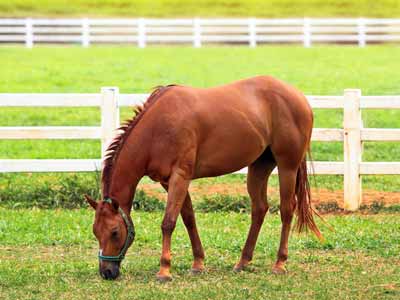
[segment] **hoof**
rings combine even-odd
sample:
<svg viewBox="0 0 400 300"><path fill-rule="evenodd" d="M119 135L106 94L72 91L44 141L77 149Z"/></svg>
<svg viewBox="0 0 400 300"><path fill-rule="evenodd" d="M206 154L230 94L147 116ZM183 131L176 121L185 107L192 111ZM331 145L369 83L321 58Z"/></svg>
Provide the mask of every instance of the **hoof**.
<svg viewBox="0 0 400 300"><path fill-rule="evenodd" d="M246 270L247 268L248 270L248 264L244 265L245 264L236 264L233 269L234 272L241 272Z"/></svg>
<svg viewBox="0 0 400 300"><path fill-rule="evenodd" d="M162 283L172 281L172 276L170 275L162 275L157 273L156 277L158 281Z"/></svg>
<svg viewBox="0 0 400 300"><path fill-rule="evenodd" d="M272 269L272 273L276 275L284 275L288 273L288 272L286 268L282 266L283 267L278 266L274 266Z"/></svg>
<svg viewBox="0 0 400 300"><path fill-rule="evenodd" d="M203 268L192 268L191 270L191 274L193 275L197 275L201 274L205 272L205 269Z"/></svg>

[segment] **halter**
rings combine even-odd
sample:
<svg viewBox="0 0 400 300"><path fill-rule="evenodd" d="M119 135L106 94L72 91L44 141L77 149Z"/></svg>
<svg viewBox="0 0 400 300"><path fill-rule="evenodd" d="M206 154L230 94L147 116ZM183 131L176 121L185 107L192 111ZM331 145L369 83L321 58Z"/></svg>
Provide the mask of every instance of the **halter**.
<svg viewBox="0 0 400 300"><path fill-rule="evenodd" d="M109 256L103 255L101 249L99 252L98 256L100 260L109 261L119 262L123 260L127 251L129 246L131 245L135 238L135 233L134 224L130 220L126 214L120 206L118 210L126 225L127 229L127 236L123 247L118 255L114 256ZM103 201L107 203L112 203L112 199L110 198L105 198Z"/></svg>

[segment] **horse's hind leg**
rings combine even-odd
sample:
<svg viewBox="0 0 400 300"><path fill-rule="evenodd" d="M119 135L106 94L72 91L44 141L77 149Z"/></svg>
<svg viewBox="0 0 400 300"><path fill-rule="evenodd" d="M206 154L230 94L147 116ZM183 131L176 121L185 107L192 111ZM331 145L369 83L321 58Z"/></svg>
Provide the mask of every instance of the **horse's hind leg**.
<svg viewBox="0 0 400 300"><path fill-rule="evenodd" d="M269 176L276 165L275 161L269 149L267 149L262 156L261 156L252 164L248 167L247 184L248 192L251 199L251 225L245 245L242 251L242 254L239 262L235 265L234 270L239 271L243 270L248 265L252 259L254 250L260 230L264 220L265 215L268 210L268 205L266 196L267 188L267 183Z"/></svg>
<svg viewBox="0 0 400 300"><path fill-rule="evenodd" d="M298 170L298 167L291 167L284 165L280 165L278 160L279 181L280 191L280 211L282 226L281 233L281 237L280 244L277 256L278 256L277 260L273 268L273 273L278 274L282 274L286 273L285 263L286 263L288 256L288 241L292 219L296 205L295 194L296 178Z"/></svg>
<svg viewBox="0 0 400 300"><path fill-rule="evenodd" d="M296 143L296 139L292 139L292 143L281 143L279 149L272 148L278 166L279 180L280 206L280 211L282 224L281 235L281 239L278 252L278 258L272 270L276 274L281 274L286 273L285 263L286 263L288 256L288 242L291 224L296 206L295 191L296 187L297 173L305 154L305 145L301 143Z"/></svg>

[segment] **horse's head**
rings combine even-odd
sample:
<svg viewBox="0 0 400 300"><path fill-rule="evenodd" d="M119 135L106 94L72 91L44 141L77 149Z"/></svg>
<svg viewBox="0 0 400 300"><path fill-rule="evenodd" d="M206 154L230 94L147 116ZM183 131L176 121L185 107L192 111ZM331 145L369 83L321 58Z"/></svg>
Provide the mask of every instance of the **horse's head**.
<svg viewBox="0 0 400 300"><path fill-rule="evenodd" d="M93 232L99 243L99 272L104 279L114 279L118 277L120 264L126 254L127 250L134 240L134 229L133 224L128 214L125 213L116 201L109 198L104 199L104 201L97 202L88 196L85 196L86 200L95 211L95 220L93 226Z"/></svg>

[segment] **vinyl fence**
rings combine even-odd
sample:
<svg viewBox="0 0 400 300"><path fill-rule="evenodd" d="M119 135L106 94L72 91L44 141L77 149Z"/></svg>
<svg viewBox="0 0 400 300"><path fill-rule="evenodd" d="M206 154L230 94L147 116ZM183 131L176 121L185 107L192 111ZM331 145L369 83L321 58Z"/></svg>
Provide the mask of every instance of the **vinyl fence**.
<svg viewBox="0 0 400 300"><path fill-rule="evenodd" d="M360 18L324 19L309 18L289 19L260 19L256 18L240 19L148 19L142 18L130 19L29 19L0 19L0 43L23 43L29 48L36 44L47 43L80 44L85 47L95 44L110 43L120 43L136 45L143 48L150 44L191 44L196 47L212 43L247 44L252 48L259 44L276 43L288 43L301 44L308 48L315 43L337 43L356 44L361 47L371 43L380 43L385 42L400 43L400 19L382 19Z"/></svg>
<svg viewBox="0 0 400 300"><path fill-rule="evenodd" d="M400 129L363 128L361 109L400 109L400 96L362 96L360 90L347 88L342 96L306 96L313 108L334 109L343 109L343 128L314 128L312 137L313 141L331 142L336 141L343 142L344 162L317 161L313 163L316 174L331 174L344 175L344 198L345 208L349 210L356 210L361 205L361 175L400 174L400 162L362 162L362 141L400 141ZM99 94L0 94L0 107L101 107L101 126L97 127L90 126L84 127L65 126L45 127L0 127L0 139L101 139L103 154L116 129L119 125L119 108L123 106L130 106L143 104L148 94L120 94L117 87L104 87ZM101 159L0 159L0 172L84 172L101 170ZM246 168L237 173L247 173Z"/></svg>

